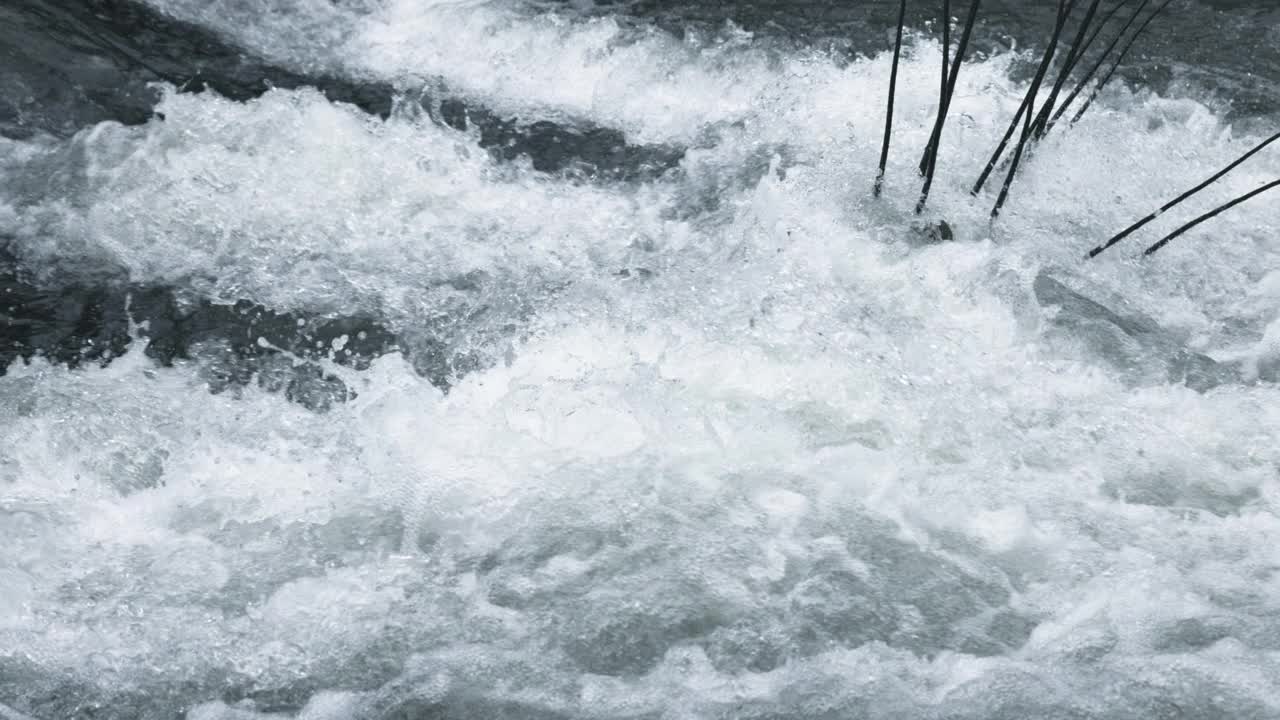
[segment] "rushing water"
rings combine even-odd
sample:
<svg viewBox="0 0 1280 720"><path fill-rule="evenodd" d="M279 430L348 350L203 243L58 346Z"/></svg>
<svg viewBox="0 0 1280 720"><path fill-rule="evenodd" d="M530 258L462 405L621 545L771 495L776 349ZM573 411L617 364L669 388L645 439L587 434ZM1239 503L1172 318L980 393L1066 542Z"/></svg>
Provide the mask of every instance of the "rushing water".
<svg viewBox="0 0 1280 720"><path fill-rule="evenodd" d="M1260 196L1143 260L1137 250L1204 209L1280 175L1280 147L1261 154L1200 197L1091 263L1082 253L1275 131L1280 21L1272 2L1179 1L1080 125L1055 130L1027 162L998 223L987 222L993 195L966 192L1022 97L1052 4L993 3L979 30L980 55L962 69L928 213L916 219L917 161L935 114L941 48L921 16L904 55L886 196L871 199L889 69L886 35L894 4L511 3L459 0L151 0L149 25L121 29L123 0L13 0L6 9L0 152L0 286L7 371L0 379L0 718L236 719L918 718L953 719L1280 718L1280 202ZM221 94L168 83L196 67ZM941 218L956 237L935 243Z"/></svg>

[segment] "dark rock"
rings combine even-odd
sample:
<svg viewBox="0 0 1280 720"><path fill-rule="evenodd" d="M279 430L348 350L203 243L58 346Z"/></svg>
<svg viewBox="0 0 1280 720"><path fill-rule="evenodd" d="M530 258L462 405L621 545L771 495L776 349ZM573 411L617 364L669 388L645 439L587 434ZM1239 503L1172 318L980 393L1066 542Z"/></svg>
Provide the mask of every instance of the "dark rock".
<svg viewBox="0 0 1280 720"><path fill-rule="evenodd" d="M1050 320L1054 334L1084 345L1095 358L1103 360L1132 379L1139 380L1147 379L1183 384L1202 393L1224 383L1237 382L1241 379L1239 368L1218 362L1209 357L1186 348L1168 331L1151 318L1136 312L1119 313L1080 293L1043 271L1035 279L1032 289L1041 307L1057 308Z"/></svg>
<svg viewBox="0 0 1280 720"><path fill-rule="evenodd" d="M916 224L911 227L911 234L908 238L908 243L914 247L934 245L955 240L954 233L950 225L944 219L936 222Z"/></svg>
<svg viewBox="0 0 1280 720"><path fill-rule="evenodd" d="M401 90L389 83L324 74L306 74L268 62L201 27L174 19L135 0L13 0L0 7L0 135L23 139L42 132L64 138L85 127L107 120L136 125L150 120L158 95L148 84L163 80L188 93L209 90L236 101L252 100L270 89L315 88L333 102L346 103L379 117L388 117ZM527 156L537 171L564 172L608 179L641 179L655 176L677 166L685 151L673 146L629 144L620 131L585 123L562 123L500 116L477 104L450 96L439 82L420 97L432 120L462 130L477 129L481 146L501 161Z"/></svg>
<svg viewBox="0 0 1280 720"><path fill-rule="evenodd" d="M104 363L125 352L130 343L128 318L125 311L124 294L108 287L71 284L55 287L38 287L20 278L14 259L0 248L0 375L16 359L28 360L37 353L55 362L74 367L86 362Z"/></svg>
<svg viewBox="0 0 1280 720"><path fill-rule="evenodd" d="M398 348L396 335L369 318L309 316L277 312L247 301L225 306L202 299L183 310L172 287L127 284L110 277L91 282L91 277L41 284L22 272L15 257L0 248L0 377L14 361L29 361L36 356L72 367L91 362L105 365L131 348L131 321L139 338L145 341L144 352L162 366L193 357L195 348L201 348L202 372L214 393L248 384L256 376L261 387L284 393L288 399L320 412L351 397L341 380L323 372L315 361L324 358L358 369L365 369L374 358ZM281 353L287 353L303 362L294 362Z"/></svg>

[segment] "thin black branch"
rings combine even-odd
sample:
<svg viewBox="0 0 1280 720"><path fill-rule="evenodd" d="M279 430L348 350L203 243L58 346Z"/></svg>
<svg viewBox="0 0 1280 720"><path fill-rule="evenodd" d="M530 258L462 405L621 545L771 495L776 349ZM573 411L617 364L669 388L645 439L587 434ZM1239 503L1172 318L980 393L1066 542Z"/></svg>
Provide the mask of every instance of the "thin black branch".
<svg viewBox="0 0 1280 720"><path fill-rule="evenodd" d="M1065 0L1060 0L1058 18L1055 24L1054 38L1046 48L1031 85L1024 96L1023 100L1011 121L1004 135L970 193L975 196L979 193L1002 156L1025 113L1029 113L1034 106L1035 96L1051 64L1056 50L1057 40L1065 21L1063 11L1066 6Z"/></svg>
<svg viewBox="0 0 1280 720"><path fill-rule="evenodd" d="M1148 256L1158 251L1172 240L1198 225L1262 193L1280 186L1280 179L1277 179L1236 198L1200 216L1184 225L1144 250L1144 256Z"/></svg>
<svg viewBox="0 0 1280 720"><path fill-rule="evenodd" d="M991 213L992 218L996 218L1007 199L1011 183L1016 173L1027 142L1030 138L1032 129L1032 120L1031 113L1034 106L1034 99L1044 78L1044 74L1040 74L1033 82L1028 94L1029 99L1024 119L1024 126L1007 174L996 202ZM1059 18L1049 45L1049 49L1046 59L1050 62L1057 46L1068 15L1074 7L1074 0L1060 0L1060 7Z"/></svg>
<svg viewBox="0 0 1280 720"><path fill-rule="evenodd" d="M1064 86L1074 66L1084 51L1084 44L1088 30L1092 23L1101 0L1092 0L1073 40L1066 58L1050 93L1033 123L1033 140L1037 141L1041 139L1050 118L1051 113Z"/></svg>
<svg viewBox="0 0 1280 720"><path fill-rule="evenodd" d="M899 10L896 34L890 79L885 124L885 129L878 173L875 180L873 193L875 197L880 197L890 148L897 80L902 42L906 8L906 0L901 0Z"/></svg>
<svg viewBox="0 0 1280 720"><path fill-rule="evenodd" d="M950 47L950 19L951 11L950 0L944 0L942 10L942 38L941 42L942 56L941 76L939 98L939 113L944 112L943 107L947 100L950 61L949 57ZM933 151L932 138L924 151L919 162L919 171L922 177L927 175L930 156Z"/></svg>
<svg viewBox="0 0 1280 720"><path fill-rule="evenodd" d="M1116 36L1104 50L1080 80L1064 102L1058 108L1046 128L1046 133L1052 128L1097 73L1104 63L1151 0L1142 0L1135 11L1131 14ZM1123 6L1128 4L1129 0L1121 0L1111 12L1112 15Z"/></svg>
<svg viewBox="0 0 1280 720"><path fill-rule="evenodd" d="M1259 152L1274 142L1280 139L1280 132L1266 139L1204 181L1163 205L1157 210L1142 218L1111 238L1105 243L1094 248L1087 254L1086 259L1091 259L1124 239L1162 214L1196 194L1215 182Z"/></svg>
<svg viewBox="0 0 1280 720"><path fill-rule="evenodd" d="M1155 9L1137 29L1128 41L1106 74L1096 86L1081 108L1072 119L1071 124L1077 123L1113 76L1136 41L1155 18L1173 1L1165 0L1160 6Z"/></svg>
<svg viewBox="0 0 1280 720"><path fill-rule="evenodd" d="M921 196L916 207L916 213L920 214L926 204L935 173L937 156L944 125L951 101L955 91L960 68L977 18L981 0L972 0L970 8L949 74L945 98L935 123L929 145L929 160Z"/></svg>

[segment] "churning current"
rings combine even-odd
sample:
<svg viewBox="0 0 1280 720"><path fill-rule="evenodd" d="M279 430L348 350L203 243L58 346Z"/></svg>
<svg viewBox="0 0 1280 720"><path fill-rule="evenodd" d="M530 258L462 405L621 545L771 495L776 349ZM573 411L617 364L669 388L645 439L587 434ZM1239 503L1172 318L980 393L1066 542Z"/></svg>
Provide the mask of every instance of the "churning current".
<svg viewBox="0 0 1280 720"><path fill-rule="evenodd" d="M1030 150L998 221L988 217L996 188L968 192L1020 103L1052 28L1053 3L991 4L957 80L928 207L917 217L918 163L937 114L942 49L938 24L913 3L897 85L894 134L882 198L870 194L882 142L896 4L746 6L433 0L13 0L0 10L0 321L0 719L401 720L1277 719L1280 703L1280 202L1259 196L1143 259L1137 239L1086 262L1086 250L1201 180L1276 130L1280 15L1270 3L1176 0L1078 124L1059 127ZM1140 232L1151 242L1205 210L1280 176L1280 148L1271 148Z"/></svg>

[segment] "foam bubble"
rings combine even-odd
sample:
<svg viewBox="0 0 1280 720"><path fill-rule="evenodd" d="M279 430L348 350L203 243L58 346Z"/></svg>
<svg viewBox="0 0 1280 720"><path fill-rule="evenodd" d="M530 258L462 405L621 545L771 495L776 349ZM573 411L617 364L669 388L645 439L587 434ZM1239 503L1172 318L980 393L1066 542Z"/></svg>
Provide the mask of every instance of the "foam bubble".
<svg viewBox="0 0 1280 720"><path fill-rule="evenodd" d="M901 129L885 200L869 201L885 56L842 65L801 53L770 59L757 46L693 49L655 31L626 36L616 23L519 16L492 6L393 3L360 20L369 60L434 72L430 54L451 47L455 84L556 112L577 112L648 138L699 138L677 172L643 183L589 183L492 161L471 138L405 113L377 121L300 90L237 105L210 95L165 95L161 120L133 130L106 123L61 146L25 146L7 174L3 230L36 268L72 256L116 263L132 277L284 309L376 313L407 334L455 321L461 335L502 334L508 345L443 392L428 385L402 356L389 354L362 371L334 367L355 397L318 415L256 386L214 395L204 381L209 350L161 369L135 351L105 367L13 366L0 384L0 568L0 693L34 717L67 717L89 705L121 718L188 708L190 718L392 716L952 717L1155 716L1176 706L1192 716L1268 717L1277 711L1280 408L1274 383L1226 382L1206 392L1151 378L1166 359L1142 354L1196 340L1202 353L1271 348L1276 207L1262 202L1225 219L1211 255L1201 234L1158 261L1076 264L1092 241L1202 176L1249 143L1198 103L1126 94L1038 148L999 225L964 187L1020 95L1003 56L965 66L932 209L956 228L958 242L924 246L912 239L915 152L928 131L937 49L920 43L902 69ZM1117 312L1143 311L1166 326L1159 341L1112 362L1092 344L1066 352L1031 284L1046 268ZM421 51L389 33L424 31L452 43ZM642 103L616 102L600 86L640 87ZM501 45L522 47L482 77Z"/></svg>

